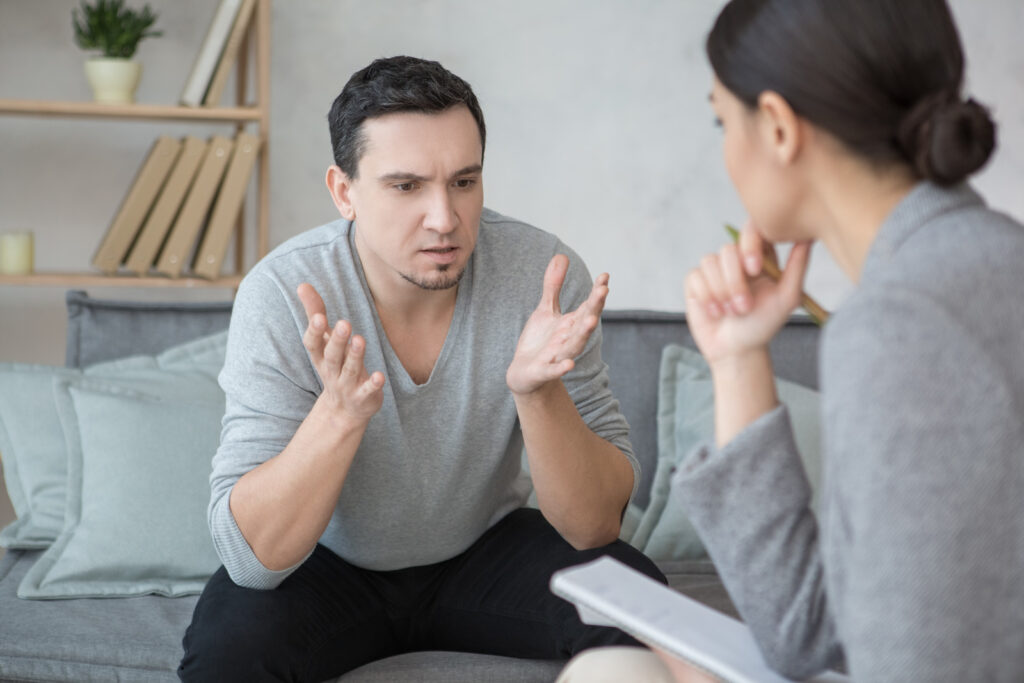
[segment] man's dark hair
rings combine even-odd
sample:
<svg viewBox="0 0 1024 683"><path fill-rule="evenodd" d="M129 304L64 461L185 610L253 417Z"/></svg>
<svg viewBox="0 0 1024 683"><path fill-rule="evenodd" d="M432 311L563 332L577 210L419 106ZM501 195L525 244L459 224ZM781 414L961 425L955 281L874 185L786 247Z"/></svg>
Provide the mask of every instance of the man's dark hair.
<svg viewBox="0 0 1024 683"><path fill-rule="evenodd" d="M482 150L485 144L485 123L479 103L469 84L436 62L407 56L396 56L377 60L353 74L331 106L328 117L334 160L344 173L354 180L357 176L359 161L365 152L366 140L362 124L367 119L395 112L439 113L457 105L466 105L478 125Z"/></svg>
<svg viewBox="0 0 1024 683"><path fill-rule="evenodd" d="M878 163L902 162L910 166L918 176L943 184L957 183L986 163L995 146L995 127L987 109L972 99L963 100L964 58L959 36L946 0L731 0L720 14L706 42L707 55L720 82L749 107L756 108L760 93L771 90L785 98L795 112L835 136L854 152Z"/></svg>

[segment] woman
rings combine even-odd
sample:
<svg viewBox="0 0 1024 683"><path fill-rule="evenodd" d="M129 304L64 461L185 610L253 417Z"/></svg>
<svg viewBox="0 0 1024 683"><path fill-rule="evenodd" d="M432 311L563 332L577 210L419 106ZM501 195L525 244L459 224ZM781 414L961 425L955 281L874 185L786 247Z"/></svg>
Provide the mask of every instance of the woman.
<svg viewBox="0 0 1024 683"><path fill-rule="evenodd" d="M739 243L706 257L686 279L686 308L691 332L713 371L717 442L691 454L673 480L730 594L772 668L792 678L805 678L828 668L846 668L854 681L1024 681L1024 227L989 209L964 180L985 163L994 147L994 126L985 108L962 95L964 60L956 29L945 0L733 0L723 9L706 43L715 78L711 101L724 130L724 161L751 219ZM776 398L768 343L798 304L811 242L820 241L857 287L823 332L820 362L826 468L823 513L817 520L809 508L811 493L795 448L785 406ZM565 681L604 680L594 670L625 680L671 680L649 652L585 654L562 674ZM780 282L760 276L763 244L795 242ZM670 667L686 673L686 667L664 654ZM632 673L613 672L615 660Z"/></svg>

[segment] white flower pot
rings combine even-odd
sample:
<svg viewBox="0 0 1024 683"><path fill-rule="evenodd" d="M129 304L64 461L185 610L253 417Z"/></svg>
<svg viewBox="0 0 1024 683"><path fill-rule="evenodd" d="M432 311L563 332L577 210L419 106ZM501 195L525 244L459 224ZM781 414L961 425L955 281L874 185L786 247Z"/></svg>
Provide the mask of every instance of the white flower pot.
<svg viewBox="0 0 1024 683"><path fill-rule="evenodd" d="M93 91L95 101L103 103L116 104L130 104L134 102L135 94L141 75L142 67L140 63L121 58L94 58L86 61L84 67L87 78Z"/></svg>

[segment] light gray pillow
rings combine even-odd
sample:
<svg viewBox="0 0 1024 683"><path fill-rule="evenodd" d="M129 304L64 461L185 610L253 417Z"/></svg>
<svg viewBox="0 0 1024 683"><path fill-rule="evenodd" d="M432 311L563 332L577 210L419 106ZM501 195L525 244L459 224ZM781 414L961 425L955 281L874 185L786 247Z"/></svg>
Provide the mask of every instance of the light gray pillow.
<svg viewBox="0 0 1024 683"><path fill-rule="evenodd" d="M680 345L667 345L662 352L659 387L658 426L658 461L652 485L650 503L642 515L629 542L655 560L687 560L707 557L704 546L684 511L683 506L670 482L674 470L698 445L714 440L714 393L709 367L699 352ZM786 405L793 425L795 440L814 492L813 505L817 504L821 473L821 429L819 393L802 385L775 378L780 401Z"/></svg>
<svg viewBox="0 0 1024 683"><path fill-rule="evenodd" d="M59 537L31 568L19 586L18 595L23 598L116 597L150 594L175 596L199 593L219 563L206 523L211 459L218 445L225 398L211 373L196 369L178 370L157 367L131 370L131 380L81 378L56 381L57 405L68 449L68 482L64 527Z"/></svg>
<svg viewBox="0 0 1024 683"><path fill-rule="evenodd" d="M6 487L17 518L0 532L0 546L13 549L32 549L48 547L58 535L63 524L66 472L66 447L53 393L53 378L76 378L81 371L65 368L0 362L0 450Z"/></svg>
<svg viewBox="0 0 1024 683"><path fill-rule="evenodd" d="M214 378L223 364L227 332L223 331L173 347L156 356L137 356L96 364L83 370L53 366L0 363L0 449L6 485L17 519L0 532L0 547L25 549L47 548L57 537L63 528L66 490L68 456L54 392L54 382L84 376L132 382L143 389L148 385L151 369L164 368L175 370L193 369Z"/></svg>

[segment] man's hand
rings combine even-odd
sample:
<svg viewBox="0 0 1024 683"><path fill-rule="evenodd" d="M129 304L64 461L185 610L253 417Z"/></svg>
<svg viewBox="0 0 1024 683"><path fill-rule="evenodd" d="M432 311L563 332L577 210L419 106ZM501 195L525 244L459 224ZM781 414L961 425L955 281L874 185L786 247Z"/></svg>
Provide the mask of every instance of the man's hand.
<svg viewBox="0 0 1024 683"><path fill-rule="evenodd" d="M574 367L574 358L582 352L592 332L596 328L607 297L609 276L605 273L598 276L587 300L574 312L563 314L560 309L559 296L569 265L568 256L559 254L552 258L545 273L543 291L540 303L528 320L520 336L514 357L507 371L506 382L513 394L530 394L551 381L559 379Z"/></svg>
<svg viewBox="0 0 1024 683"><path fill-rule="evenodd" d="M364 365L365 339L358 335L353 335L350 323L344 320L338 321L331 332L328 327L325 306L322 299L314 287L304 282L297 291L306 313L308 325L303 338L304 345L309 352L316 370L324 387L320 400L324 400L342 417L358 422L367 422L382 407L384 376L379 370L370 375Z"/></svg>

